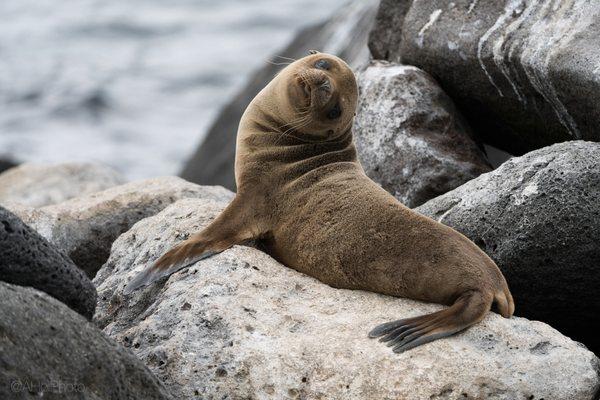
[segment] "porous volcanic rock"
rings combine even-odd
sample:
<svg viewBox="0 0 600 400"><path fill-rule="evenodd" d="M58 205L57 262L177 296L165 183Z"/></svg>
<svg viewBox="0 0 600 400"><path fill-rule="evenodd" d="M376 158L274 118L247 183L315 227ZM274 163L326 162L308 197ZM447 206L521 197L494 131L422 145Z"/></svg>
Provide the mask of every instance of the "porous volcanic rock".
<svg viewBox="0 0 600 400"><path fill-rule="evenodd" d="M64 303L71 308L89 319L93 316L96 304L96 290L89 278L61 251L51 244L23 222L11 212L0 206L0 281L6 282L23 286L31 286L52 296Z"/></svg>

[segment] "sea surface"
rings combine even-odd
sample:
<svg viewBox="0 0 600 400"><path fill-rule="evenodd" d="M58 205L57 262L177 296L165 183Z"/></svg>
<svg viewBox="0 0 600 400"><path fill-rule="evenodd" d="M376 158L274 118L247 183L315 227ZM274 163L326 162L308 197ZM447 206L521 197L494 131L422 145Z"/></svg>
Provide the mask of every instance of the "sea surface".
<svg viewBox="0 0 600 400"><path fill-rule="evenodd" d="M242 86L252 71L270 61L281 62L270 56L289 41L300 27L322 20L344 4L343 0L1 0L0 6L0 156L8 155L19 161L55 162L70 161L99 161L113 166L131 179L176 174L200 141L221 107Z"/></svg>

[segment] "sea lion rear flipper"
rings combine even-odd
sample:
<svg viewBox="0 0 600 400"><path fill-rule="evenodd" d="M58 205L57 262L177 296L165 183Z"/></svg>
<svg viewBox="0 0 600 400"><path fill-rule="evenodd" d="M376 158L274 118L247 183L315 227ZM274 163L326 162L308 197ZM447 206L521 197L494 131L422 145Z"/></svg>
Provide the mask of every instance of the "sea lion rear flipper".
<svg viewBox="0 0 600 400"><path fill-rule="evenodd" d="M480 321L491 307L493 296L479 291L474 290L463 293L451 307L431 314L380 324L369 333L370 338L381 337L380 341L387 342L387 346L394 346L392 351L399 353L429 342L454 334Z"/></svg>
<svg viewBox="0 0 600 400"><path fill-rule="evenodd" d="M254 238L255 229L250 228L255 225L243 217L243 210L236 198L211 224L198 234L194 235L187 240L171 249L159 258L154 264L137 274L127 285L122 292L126 295L141 287L145 286L162 278L168 276L201 260L221 252L236 244L245 242Z"/></svg>

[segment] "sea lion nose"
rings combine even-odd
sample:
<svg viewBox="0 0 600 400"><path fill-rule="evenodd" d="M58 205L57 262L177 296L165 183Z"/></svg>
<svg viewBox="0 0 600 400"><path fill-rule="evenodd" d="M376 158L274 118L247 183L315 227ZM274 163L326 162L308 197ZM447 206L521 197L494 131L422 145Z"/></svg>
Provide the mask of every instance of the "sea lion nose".
<svg viewBox="0 0 600 400"><path fill-rule="evenodd" d="M332 96L333 88L332 82L326 77L321 78L316 85L317 92L320 104L324 105L328 103Z"/></svg>
<svg viewBox="0 0 600 400"><path fill-rule="evenodd" d="M319 89L327 92L331 92L331 83L329 79L327 78L325 78L323 82L319 85Z"/></svg>

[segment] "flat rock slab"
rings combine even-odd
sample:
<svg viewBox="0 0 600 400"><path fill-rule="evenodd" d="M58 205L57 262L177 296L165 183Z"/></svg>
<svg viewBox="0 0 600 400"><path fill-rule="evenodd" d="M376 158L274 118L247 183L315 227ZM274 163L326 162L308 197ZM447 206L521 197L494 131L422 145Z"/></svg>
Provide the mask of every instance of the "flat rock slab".
<svg viewBox="0 0 600 400"><path fill-rule="evenodd" d="M109 256L110 248L114 240L139 220L155 214L179 199L190 197L211 198L228 201L234 194L221 187L204 187L190 183L176 177L161 177L129 183L91 194L78 197L59 204L33 209L12 204L8 206L20 217L49 241L65 252L88 276L93 277Z"/></svg>
<svg viewBox="0 0 600 400"><path fill-rule="evenodd" d="M40 398L49 399L129 399L150 400L169 399L170 397L158 380L132 353L109 338L92 324L56 300L32 288L25 288L0 282L0 398L14 400Z"/></svg>
<svg viewBox="0 0 600 400"><path fill-rule="evenodd" d="M378 61L373 61L366 69L358 74L359 102L353 128L354 137L360 161L368 176L397 198L401 202L409 207L415 207L432 198L451 190L491 169L484 155L473 139L470 129L450 99L429 74L415 67Z"/></svg>
<svg viewBox="0 0 600 400"><path fill-rule="evenodd" d="M125 183L125 178L110 167L93 163L73 163L51 164L26 163L8 170L0 174L0 204L15 202L26 206L37 207L59 203L71 198L99 191Z"/></svg>
<svg viewBox="0 0 600 400"><path fill-rule="evenodd" d="M475 130L485 141L512 154L520 154L558 142L579 139L600 141L598 122L600 118L600 48L597 43L600 32L600 2L585 0L490 1L472 0L389 1L383 0L369 45L376 57L420 67L435 77L450 96L456 101Z"/></svg>
<svg viewBox="0 0 600 400"><path fill-rule="evenodd" d="M506 319L491 313L481 323L461 334L431 343L399 355L377 341L367 338L368 331L381 322L433 312L441 306L358 291L334 289L278 263L260 250L237 246L125 297L121 292L130 279L169 248L205 226L225 207L226 203L200 199L183 199L154 216L140 221L114 243L109 259L94 280L99 292L99 302L95 321L106 333L131 349L166 385L176 398L185 399L195 396L204 398L409 399L461 398L468 399L593 399L599 387L598 360L594 354L545 324L520 318Z"/></svg>
<svg viewBox="0 0 600 400"><path fill-rule="evenodd" d="M596 352L600 352L600 337L597 332L598 318L600 314L600 299L597 294L600 283L600 143L571 141L544 148L510 160L492 172L483 175L444 195L427 202L416 210L456 229L471 239L493 258L504 274L515 299L517 315L544 321L571 337L584 343Z"/></svg>
<svg viewBox="0 0 600 400"><path fill-rule="evenodd" d="M0 206L0 281L23 286L30 286L42 291L59 300L71 308L89 319L93 316L96 304L96 290L89 278L61 251L20 220L17 216Z"/></svg>

